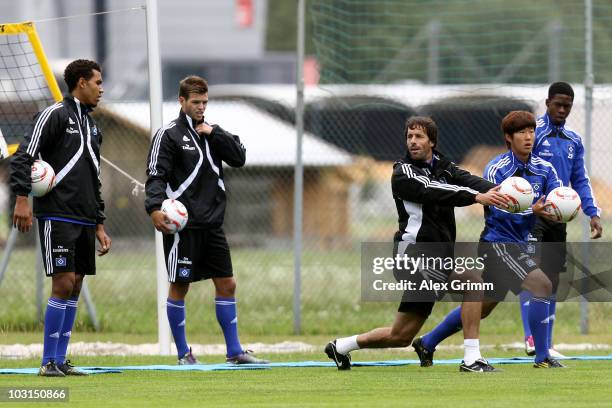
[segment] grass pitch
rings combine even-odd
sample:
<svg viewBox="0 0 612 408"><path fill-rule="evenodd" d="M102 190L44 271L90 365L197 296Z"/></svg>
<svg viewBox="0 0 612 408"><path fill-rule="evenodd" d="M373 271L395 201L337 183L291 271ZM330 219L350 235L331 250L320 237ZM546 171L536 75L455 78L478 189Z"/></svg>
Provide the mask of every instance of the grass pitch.
<svg viewBox="0 0 612 408"><path fill-rule="evenodd" d="M269 370L218 372L175 372L149 371L94 375L84 378L73 377L57 379L41 378L31 375L0 375L0 387L38 387L47 386L68 387L70 395L69 405L86 407L119 406L139 407L160 406L200 407L205 406L406 406L416 407L485 405L494 407L539 406L571 407L580 406L609 406L609 391L612 387L612 364L606 361L590 362L568 361L568 369L549 370L535 369L528 364L499 366L504 372L487 374L459 373L457 365L437 365L428 369L415 366L393 367L360 367L342 373L333 368L276 368ZM175 364L173 357L77 357L78 365L100 365L109 366L130 365ZM353 353L355 361L413 358L415 354L392 351L368 351ZM327 360L321 352L262 356L278 361ZM32 367L40 364L38 360L5 361L1 365L15 367ZM202 362L215 363L222 361L221 356L205 356ZM490 351L487 355L498 357L517 355L501 351ZM440 358L455 358L461 356L456 352L437 353Z"/></svg>

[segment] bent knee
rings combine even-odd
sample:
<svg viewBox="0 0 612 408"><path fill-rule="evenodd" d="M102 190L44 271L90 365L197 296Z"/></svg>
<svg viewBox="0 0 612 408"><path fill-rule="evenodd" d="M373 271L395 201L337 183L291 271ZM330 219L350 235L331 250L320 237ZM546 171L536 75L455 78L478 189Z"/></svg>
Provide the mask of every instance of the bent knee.
<svg viewBox="0 0 612 408"><path fill-rule="evenodd" d="M483 303L481 311L481 319L484 319L489 316L494 309L496 307L497 303L485 303L487 302Z"/></svg>
<svg viewBox="0 0 612 408"><path fill-rule="evenodd" d="M389 341L392 345L392 347L408 347L411 343L414 337L415 336L411 333L405 332L399 332L395 333L393 331L390 335Z"/></svg>

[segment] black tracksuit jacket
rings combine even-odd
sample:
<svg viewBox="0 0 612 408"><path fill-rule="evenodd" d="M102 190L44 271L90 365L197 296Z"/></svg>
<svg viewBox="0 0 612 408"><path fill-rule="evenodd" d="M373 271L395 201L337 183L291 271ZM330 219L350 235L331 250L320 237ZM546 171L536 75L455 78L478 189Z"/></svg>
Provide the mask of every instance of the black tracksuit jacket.
<svg viewBox="0 0 612 408"><path fill-rule="evenodd" d="M408 154L404 160L395 163L392 178L392 190L398 213L399 230L395 233L394 242L404 241L410 243L419 242L454 242L456 238L456 229L454 213L454 207L468 206L475 203L475 198L478 193L484 193L496 185L460 168L454 163L446 159L439 152L434 151L433 169L425 162L412 160Z"/></svg>
<svg viewBox="0 0 612 408"><path fill-rule="evenodd" d="M205 229L220 227L223 222L226 204L225 183L224 185L222 161L233 167L242 167L246 161L245 149L238 136L233 135L214 124L209 136L201 136L195 131L193 121L181 110L179 117L166 126L158 130L152 142L148 158L145 207L149 214L160 209L163 201L167 198L174 198L184 204L188 211L188 223L186 228Z"/></svg>
<svg viewBox="0 0 612 408"><path fill-rule="evenodd" d="M42 159L52 166L56 175L56 186L43 197L34 197L33 214L38 218L51 217L60 217L93 224L101 224L105 218L104 213L104 203L101 197L101 186L99 176L100 150L102 135L95 122L88 113L92 110L79 102L79 107L73 96L66 96L62 101L48 107L36 116L32 130L26 136L11 159L11 190L16 195L27 196L31 190L31 166L36 159Z"/></svg>

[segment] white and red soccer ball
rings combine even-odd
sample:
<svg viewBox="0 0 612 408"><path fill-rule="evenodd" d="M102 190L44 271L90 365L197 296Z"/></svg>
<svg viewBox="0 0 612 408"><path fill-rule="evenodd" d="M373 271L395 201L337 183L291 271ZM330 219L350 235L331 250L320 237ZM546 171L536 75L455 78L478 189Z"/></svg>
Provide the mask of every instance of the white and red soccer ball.
<svg viewBox="0 0 612 408"><path fill-rule="evenodd" d="M535 196L531 184L525 179L521 177L510 177L501 182L500 193L504 194L509 198L507 211L514 213L518 213L526 210L531 207Z"/></svg>
<svg viewBox="0 0 612 408"><path fill-rule="evenodd" d="M186 208L180 201L173 199L167 199L162 202L161 210L167 217L169 221L168 226L172 231L174 233L181 231L186 225L188 221L188 212Z"/></svg>
<svg viewBox="0 0 612 408"><path fill-rule="evenodd" d="M55 173L52 167L47 162L40 160L35 160L31 167L31 195L35 197L41 197L48 193L55 185Z"/></svg>
<svg viewBox="0 0 612 408"><path fill-rule="evenodd" d="M551 204L547 207L547 211L554 216L557 222L565 223L569 222L575 218L579 212L581 205L581 201L579 196L576 191L569 187L557 187L548 194L546 198L546 204Z"/></svg>

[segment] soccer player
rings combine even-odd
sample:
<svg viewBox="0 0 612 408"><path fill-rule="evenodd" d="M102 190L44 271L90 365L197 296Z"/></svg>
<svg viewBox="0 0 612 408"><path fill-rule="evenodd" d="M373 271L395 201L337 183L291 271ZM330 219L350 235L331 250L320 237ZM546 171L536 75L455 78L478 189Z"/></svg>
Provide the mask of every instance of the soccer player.
<svg viewBox="0 0 612 408"><path fill-rule="evenodd" d="M238 364L268 363L243 350L238 337L236 301L235 297L236 281L234 277L229 247L222 227L226 203L226 189L223 178L222 161L233 167L241 167L246 163L245 149L238 136L233 135L216 125L211 125L203 120L208 101L208 84L204 79L196 76L188 76L180 82L178 99L181 107L178 117L166 126L158 130L152 142L148 158L145 206L156 229L164 234L163 241L170 286L167 302L167 315L178 352L178 363L182 365L199 364L187 342L185 330L186 321L185 298L191 282L212 278L216 293L216 315L224 335L227 348L227 362ZM160 209L165 198L177 199L188 209L188 223L182 231L174 233L168 228L169 220Z"/></svg>
<svg viewBox="0 0 612 408"><path fill-rule="evenodd" d="M548 97L546 101L546 113L538 118L536 130L536 142L533 150L534 154L551 163L555 168L564 186L571 186L578 194L582 202L582 210L591 220L591 239L597 239L602 236L601 211L597 204L584 163L584 149L580 135L564 124L572 109L574 98L574 90L567 82L554 82L548 89ZM566 251L565 244L567 236L566 224L550 222L539 218L530 235L534 241L556 243L537 246L541 251L540 257L542 269L553 283L553 294L550 298L548 336L548 346L553 357L562 357L564 356L553 348L552 333L555 320L556 303L556 295L559 283L559 273L566 271ZM535 353L532 334L525 322L529 320L528 313L530 306L531 294L527 291L521 293L521 314L525 336L525 350L529 356Z"/></svg>
<svg viewBox="0 0 612 408"><path fill-rule="evenodd" d="M99 162L102 133L89 114L99 102L103 93L101 69L96 62L80 59L69 63L64 72L64 77L69 93L64 99L40 112L35 119L33 129L20 145L11 162L11 188L16 197L12 224L21 232L28 232L32 224L32 213L28 201L28 196L31 190L31 166L35 159L41 158L52 166L56 174L55 187L44 196L33 199L35 216L38 220L41 248L46 274L52 278L52 287L45 314L43 356L39 376L62 377L66 375L86 375L66 360L66 353L76 315L79 295L85 275L95 275L95 239L100 243L99 256L105 255L111 249L111 240L104 228L104 203L101 197L101 190Z"/></svg>
<svg viewBox="0 0 612 408"><path fill-rule="evenodd" d="M406 123L405 132L407 152L403 160L395 163L392 178L392 190L398 213L399 229L393 238L399 254L404 253L400 248L423 242L446 243L451 256L456 234L454 207L474 204L495 205L507 208L507 197L497 191L496 185L466 171L447 159L435 149L438 137L436 123L429 117L412 117ZM333 340L326 345L325 352L336 364L339 370L350 370L351 351L366 348L404 347L409 345L430 314L435 301L415 301L416 295L405 294L391 327L383 327L361 334ZM490 371L495 370L480 355L477 337L481 311L479 303L467 303L461 318L464 322L464 334L466 345L465 369L470 371L483 370ZM440 282L447 282L450 271L426 270L425 274Z"/></svg>
<svg viewBox="0 0 612 408"><path fill-rule="evenodd" d="M554 219L546 210L545 197L551 190L562 185L553 166L531 153L535 140L535 117L528 111L512 111L502 119L502 127L508 151L494 158L485 168L484 175L490 182L499 184L508 177L517 176L522 177L529 181L533 188L535 197L531 208L520 213L513 214L491 206L485 208L485 228L482 232L479 247L479 254L484 260L483 280L494 284L494 294L482 304L482 317L487 317L509 290L517 293L523 288L533 293L532 308L529 317L529 324L534 337L536 353L534 368L556 368L564 366L550 356L547 341L548 320L547 315L550 295L552 291L552 283L528 253L527 244L528 236L538 218ZM460 330L462 322L460 316L462 306L454 310L436 327L429 333L419 339L421 348L414 348L422 362L426 360L431 365L435 348L441 341Z"/></svg>
<svg viewBox="0 0 612 408"><path fill-rule="evenodd" d="M600 219L601 211L597 205L584 163L584 149L581 138L575 131L566 126L566 120L572 109L574 92L571 86L564 82L556 82L550 85L546 102L547 109L544 115L537 119L536 138L533 154L551 163L556 170L564 186L571 186L580 196L583 211L590 219L591 239L597 239L602 236L602 227ZM541 244L537 246L541 251L539 258L542 269L553 283L553 294L549 300L549 311L548 344L551 356L559 358L565 357L553 348L552 335L556 309L556 297L559 281L559 273L566 271L566 224L551 222L539 217L529 237L534 241L553 244ZM521 294L520 304L525 337L525 350L528 355L534 355L533 337L528 325L531 294L526 291Z"/></svg>

